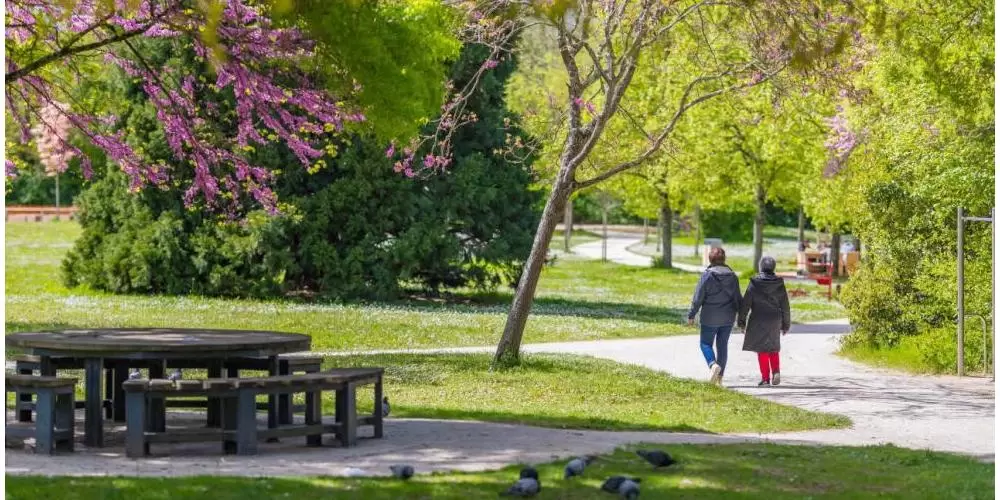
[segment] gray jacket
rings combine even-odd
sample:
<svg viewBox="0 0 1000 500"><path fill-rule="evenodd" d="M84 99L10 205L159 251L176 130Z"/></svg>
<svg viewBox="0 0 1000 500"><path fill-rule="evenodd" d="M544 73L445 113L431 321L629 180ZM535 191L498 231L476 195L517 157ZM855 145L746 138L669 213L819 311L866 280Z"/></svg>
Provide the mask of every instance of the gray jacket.
<svg viewBox="0 0 1000 500"><path fill-rule="evenodd" d="M780 332L790 330L790 313L789 300L783 279L773 274L766 274L762 273L752 278L744 296L738 319L738 326L746 328L743 350L757 352L780 352Z"/></svg>
<svg viewBox="0 0 1000 500"><path fill-rule="evenodd" d="M688 319L693 319L701 310L701 324L708 326L724 326L731 325L735 322L737 314L741 307L742 299L738 277L732 269L727 266L710 266L702 275L696 287L688 315Z"/></svg>

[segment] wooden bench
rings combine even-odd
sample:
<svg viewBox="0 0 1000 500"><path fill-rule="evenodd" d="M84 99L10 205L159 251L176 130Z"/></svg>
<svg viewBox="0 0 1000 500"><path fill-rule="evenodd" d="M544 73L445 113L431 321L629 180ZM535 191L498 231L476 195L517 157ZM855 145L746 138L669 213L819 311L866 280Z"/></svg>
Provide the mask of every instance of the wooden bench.
<svg viewBox="0 0 1000 500"><path fill-rule="evenodd" d="M75 390L77 379L61 377L8 374L5 377L5 392L20 394L37 395L37 403L34 408L37 417L34 428L4 426L7 435L18 437L34 437L36 441L36 453L53 454L57 448L73 451L74 445L74 432Z"/></svg>
<svg viewBox="0 0 1000 500"><path fill-rule="evenodd" d="M224 370L227 378L238 378L241 370L269 371L276 368L279 375L287 375L299 373L315 373L321 370L323 358L318 356L290 355L280 355L276 367L271 366L269 357L255 357L247 358L241 357L215 361L197 360L172 360L167 362L168 368L193 369L207 369L209 378L221 378ZM293 405L291 394L271 394L267 403L258 403L258 409L269 411L269 426L274 427L281 424L288 424L292 422L294 414L304 411L304 405ZM168 403L168 407L189 408L200 408L207 407L209 426L221 426L221 408L217 399L213 398L209 400L175 400Z"/></svg>
<svg viewBox="0 0 1000 500"><path fill-rule="evenodd" d="M150 443L201 441L221 441L224 453L251 455L256 453L258 440L284 437L305 436L307 446L320 446L323 433L334 433L343 446L355 446L358 425L373 425L375 438L383 437L381 402L383 368L353 368L332 370L315 373L239 379L234 378L197 380L128 380L123 385L126 394L127 414L126 456L137 457L148 455ZM222 419L221 428L187 430L168 430L165 424L165 413L154 410L153 404L174 397L204 396L220 400ZM256 396L276 393L289 394L304 393L306 399L304 424L290 423L258 429ZM356 388L368 384L375 385L374 411L371 415L359 419L355 405ZM321 394L327 391L335 392L335 422L323 423L321 408Z"/></svg>
<svg viewBox="0 0 1000 500"><path fill-rule="evenodd" d="M116 404L114 400L114 386L119 385L127 379L128 368L145 368L153 370L153 376L162 376L162 362L150 360L130 360L107 358L104 360L105 378L105 399L102 405L105 412L105 418L111 419L114 413L122 415L124 411L124 401L120 401ZM84 370L84 360L70 357L50 357L51 366L44 370L41 365L41 357L33 355L19 355L14 357L16 373L22 375L49 375L45 371L55 375L57 370ZM17 393L15 399L15 408L20 422L30 422L34 406L31 393ZM78 401L74 404L79 409L85 408L85 401ZM117 405L119 411L113 411Z"/></svg>

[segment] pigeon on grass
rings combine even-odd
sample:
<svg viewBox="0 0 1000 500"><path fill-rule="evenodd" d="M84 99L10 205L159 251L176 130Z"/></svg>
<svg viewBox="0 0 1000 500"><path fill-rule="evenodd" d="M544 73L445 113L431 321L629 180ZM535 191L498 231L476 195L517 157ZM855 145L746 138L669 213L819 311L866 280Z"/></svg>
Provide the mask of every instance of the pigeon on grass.
<svg viewBox="0 0 1000 500"><path fill-rule="evenodd" d="M128 379L131 380L136 380L141 379L142 375L140 371L137 369L132 369L129 374Z"/></svg>
<svg viewBox="0 0 1000 500"><path fill-rule="evenodd" d="M180 369L176 369L169 375L168 379L171 381L177 381L182 379L182 372Z"/></svg>
<svg viewBox="0 0 1000 500"><path fill-rule="evenodd" d="M537 471L531 467L527 467L521 470L518 480L509 488L505 492L501 492L500 496L532 497L538 494L541 489Z"/></svg>
<svg viewBox="0 0 1000 500"><path fill-rule="evenodd" d="M621 486L627 481L637 484L641 482L641 478L632 478L625 476L612 476L605 480L601 487L602 490L611 493L618 493Z"/></svg>
<svg viewBox="0 0 1000 500"><path fill-rule="evenodd" d="M410 479L414 474L414 468L409 465L398 464L396 465L392 465L389 467L394 477L406 480Z"/></svg>
<svg viewBox="0 0 1000 500"><path fill-rule="evenodd" d="M385 417L389 416L390 412L390 405L389 400L387 396L384 396L382 402L382 416Z"/></svg>
<svg viewBox="0 0 1000 500"><path fill-rule="evenodd" d="M639 450L635 453L643 458L655 468L667 467L677 463L668 453L660 450Z"/></svg>
<svg viewBox="0 0 1000 500"><path fill-rule="evenodd" d="M640 493L639 482L637 479L625 479L619 486L618 493L623 499L630 500L634 500L638 498Z"/></svg>
<svg viewBox="0 0 1000 500"><path fill-rule="evenodd" d="M597 459L597 457L592 455L575 458L568 462L564 470L564 478L568 479L572 477L582 475L586 467L591 463Z"/></svg>

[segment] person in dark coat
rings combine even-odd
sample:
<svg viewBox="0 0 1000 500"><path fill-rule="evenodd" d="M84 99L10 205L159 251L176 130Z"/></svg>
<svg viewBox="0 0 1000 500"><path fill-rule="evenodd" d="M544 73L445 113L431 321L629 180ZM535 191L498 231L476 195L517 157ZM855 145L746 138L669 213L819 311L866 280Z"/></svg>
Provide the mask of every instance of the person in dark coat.
<svg viewBox="0 0 1000 500"><path fill-rule="evenodd" d="M790 311L788 295L783 279L775 275L776 262L774 258L766 256L761 259L759 267L760 273L751 279L743 298L738 318L738 326L745 333L743 350L757 352L760 371L762 376L759 386L780 385L780 337L788 332L790 325Z"/></svg>
<svg viewBox="0 0 1000 500"><path fill-rule="evenodd" d="M728 357L728 343L742 299L738 277L734 271L725 264L725 251L721 248L715 247L710 250L709 255L710 265L702 275L696 287L688 315L688 324L693 326L696 315L701 311L700 346L710 370L710 380L716 384L721 383Z"/></svg>

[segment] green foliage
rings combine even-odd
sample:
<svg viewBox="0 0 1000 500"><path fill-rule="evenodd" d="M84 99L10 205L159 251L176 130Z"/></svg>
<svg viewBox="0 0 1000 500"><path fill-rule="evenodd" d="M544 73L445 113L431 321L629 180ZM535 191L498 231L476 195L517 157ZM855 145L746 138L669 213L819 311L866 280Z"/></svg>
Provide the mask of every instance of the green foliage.
<svg viewBox="0 0 1000 500"><path fill-rule="evenodd" d="M720 238L725 242L747 242L752 240L754 210L750 207L745 206L728 210L702 210L701 215L701 232L703 238Z"/></svg>
<svg viewBox="0 0 1000 500"><path fill-rule="evenodd" d="M940 370L954 369L954 357L940 351L955 351L956 295L956 207L963 206L970 215L986 215L994 205L992 188L994 183L993 4L988 2L961 2L921 9L901 4L900 30L879 44L878 55L858 83L869 93L864 102L849 109L854 128L864 133L865 143L850 159L847 169L830 183L839 183L839 205L849 212L851 225L867 249L863 269L845 291L845 302L857 326L854 341L877 346L896 346L902 336L920 335L919 349L926 362ZM966 313L987 316L991 310L990 268L992 248L989 224L970 223L966 235ZM967 363L977 370L983 345L974 339L977 328L970 318L967 329Z"/></svg>
<svg viewBox="0 0 1000 500"><path fill-rule="evenodd" d="M356 2L344 1L310 0L293 2L293 11L287 12L286 20L297 23L319 44L314 71L327 77L332 87L344 93L353 93L355 84L359 83L360 87L353 99L365 112L369 126L380 140L405 139L439 111L445 91L442 76L446 63L457 59L461 45L454 35L458 21L455 10L434 0Z"/></svg>
<svg viewBox="0 0 1000 500"><path fill-rule="evenodd" d="M393 171L382 144L372 137L356 137L323 159L330 167L311 173L295 167L281 173L276 186L284 213L276 218L253 212L243 223L217 220L199 210L185 210L174 192L149 191L130 195L124 177L112 167L81 199L83 235L63 265L66 283L119 292L265 297L297 292L340 298L360 297L383 298L397 295L405 284L430 287L474 285L486 288L515 279L532 242L532 229L537 225L537 193L531 190L530 157L523 163L509 163L492 152L502 146L508 135L520 135L516 117L504 110L503 87L516 62L508 60L486 75L481 88L466 104L480 119L454 136L454 161L447 172L424 180L408 179ZM132 140L167 163L171 160L153 110L136 94L126 114ZM462 86L489 55L485 47L468 47L452 69L457 84ZM295 161L290 152L278 146L256 150L254 161L275 170Z"/></svg>

